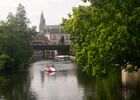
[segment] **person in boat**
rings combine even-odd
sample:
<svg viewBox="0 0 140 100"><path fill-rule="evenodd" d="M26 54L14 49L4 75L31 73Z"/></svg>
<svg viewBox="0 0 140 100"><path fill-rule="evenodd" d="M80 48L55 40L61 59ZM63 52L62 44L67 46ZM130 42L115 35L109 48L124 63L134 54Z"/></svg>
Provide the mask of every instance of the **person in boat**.
<svg viewBox="0 0 140 100"><path fill-rule="evenodd" d="M51 67L55 68L53 64L51 64Z"/></svg>
<svg viewBox="0 0 140 100"><path fill-rule="evenodd" d="M49 72L56 71L56 69L53 64L47 64L45 70L47 70Z"/></svg>
<svg viewBox="0 0 140 100"><path fill-rule="evenodd" d="M54 64L47 64L46 68L47 67L48 68L52 68L50 67L56 68L52 65Z"/></svg>

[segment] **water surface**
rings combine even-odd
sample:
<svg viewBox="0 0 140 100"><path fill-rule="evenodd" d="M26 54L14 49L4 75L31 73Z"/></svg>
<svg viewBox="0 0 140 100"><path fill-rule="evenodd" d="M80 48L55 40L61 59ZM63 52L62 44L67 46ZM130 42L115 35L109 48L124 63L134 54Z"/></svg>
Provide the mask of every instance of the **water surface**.
<svg viewBox="0 0 140 100"><path fill-rule="evenodd" d="M137 74L137 78L135 79L135 75L131 75L134 77L131 78L133 80L130 80L130 79L131 74L128 79L128 74L119 72L111 74L106 78L94 78L85 74L78 70L75 63L68 61L67 62L63 61L47 60L41 60L43 61L39 61L32 63L29 68L28 66L25 70L20 71L5 73L0 73L0 100L140 100L140 90L139 86L140 88L139 74ZM53 63L56 68L57 68L58 72L48 73L44 70L44 65L48 63ZM133 81L133 85L129 85L128 83L130 83L129 81Z"/></svg>

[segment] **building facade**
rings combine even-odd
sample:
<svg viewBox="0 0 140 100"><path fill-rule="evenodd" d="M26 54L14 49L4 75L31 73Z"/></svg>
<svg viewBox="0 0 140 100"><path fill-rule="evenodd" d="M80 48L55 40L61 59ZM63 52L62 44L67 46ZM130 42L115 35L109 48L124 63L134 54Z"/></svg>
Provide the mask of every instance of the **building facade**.
<svg viewBox="0 0 140 100"><path fill-rule="evenodd" d="M71 43L70 39L70 35L67 33L63 31L62 32L62 27L59 25L45 25L45 20L44 15L42 12L40 19L39 29L39 33L44 35L48 38L49 42L48 44L51 45L70 45Z"/></svg>

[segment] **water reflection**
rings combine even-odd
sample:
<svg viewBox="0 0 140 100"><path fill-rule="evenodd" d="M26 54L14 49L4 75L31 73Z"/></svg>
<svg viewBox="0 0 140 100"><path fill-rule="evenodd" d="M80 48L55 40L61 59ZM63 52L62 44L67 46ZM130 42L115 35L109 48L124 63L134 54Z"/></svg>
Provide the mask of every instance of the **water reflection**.
<svg viewBox="0 0 140 100"><path fill-rule="evenodd" d="M43 61L39 61L32 64L31 65L27 70L13 72L11 73L1 73L0 76L0 100L139 100L140 98L140 69L138 72L128 73L124 71L120 72L111 73L108 78L94 78L78 70L75 64L71 62L62 62L51 60L45 60ZM49 73L45 71L44 72L44 67L43 65L47 63L53 63L56 68L57 68L58 72Z"/></svg>
<svg viewBox="0 0 140 100"><path fill-rule="evenodd" d="M70 63L62 62L53 62L54 66L57 68L58 72L50 73L44 71L44 67L40 65L44 64L49 63L52 61L48 61L46 62L42 62L34 63L31 68L30 70L32 70L32 73L31 73L33 77L31 81L31 90L37 94L36 97L39 100L69 100L73 100L77 99L78 100L82 100L80 94L79 95L79 90L77 82L77 80L74 69L74 64L69 62Z"/></svg>
<svg viewBox="0 0 140 100"><path fill-rule="evenodd" d="M95 100L96 90L95 91L96 85L95 87L96 82L95 78L93 79L94 78L90 76L85 73L84 73L77 69L77 78L80 90L82 91L82 95L83 95L81 100Z"/></svg>
<svg viewBox="0 0 140 100"><path fill-rule="evenodd" d="M82 100L121 100L121 93L120 95L121 90L120 92L121 86L120 75L121 74L117 73L110 74L110 76L104 79L105 78L94 78L85 74L86 73L81 73L81 71L78 71L77 74L78 82L80 87L83 88L84 92L84 95Z"/></svg>
<svg viewBox="0 0 140 100"><path fill-rule="evenodd" d="M19 72L14 72L6 73L2 73L0 76L0 100L36 100L35 96L30 92L30 78L27 71L21 71ZM28 78L27 76L28 74Z"/></svg>
<svg viewBox="0 0 140 100"><path fill-rule="evenodd" d="M139 100L140 98L140 68L136 73L135 71L130 73L124 70L122 70L122 95L124 100Z"/></svg>

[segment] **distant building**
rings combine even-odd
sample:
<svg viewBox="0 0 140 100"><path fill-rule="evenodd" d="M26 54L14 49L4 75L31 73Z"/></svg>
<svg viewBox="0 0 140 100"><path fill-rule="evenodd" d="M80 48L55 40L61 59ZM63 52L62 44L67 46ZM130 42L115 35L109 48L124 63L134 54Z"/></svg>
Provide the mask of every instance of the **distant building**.
<svg viewBox="0 0 140 100"><path fill-rule="evenodd" d="M58 44L66 45L70 45L71 43L70 39L70 35L67 33L62 31L62 27L59 25L45 25L45 20L44 15L42 12L41 14L39 28L39 33L43 35L47 36L48 40L49 40L48 44L53 45L60 45Z"/></svg>
<svg viewBox="0 0 140 100"><path fill-rule="evenodd" d="M45 20L43 12L42 11L40 19L39 30L40 34L46 34L44 33L45 31Z"/></svg>

